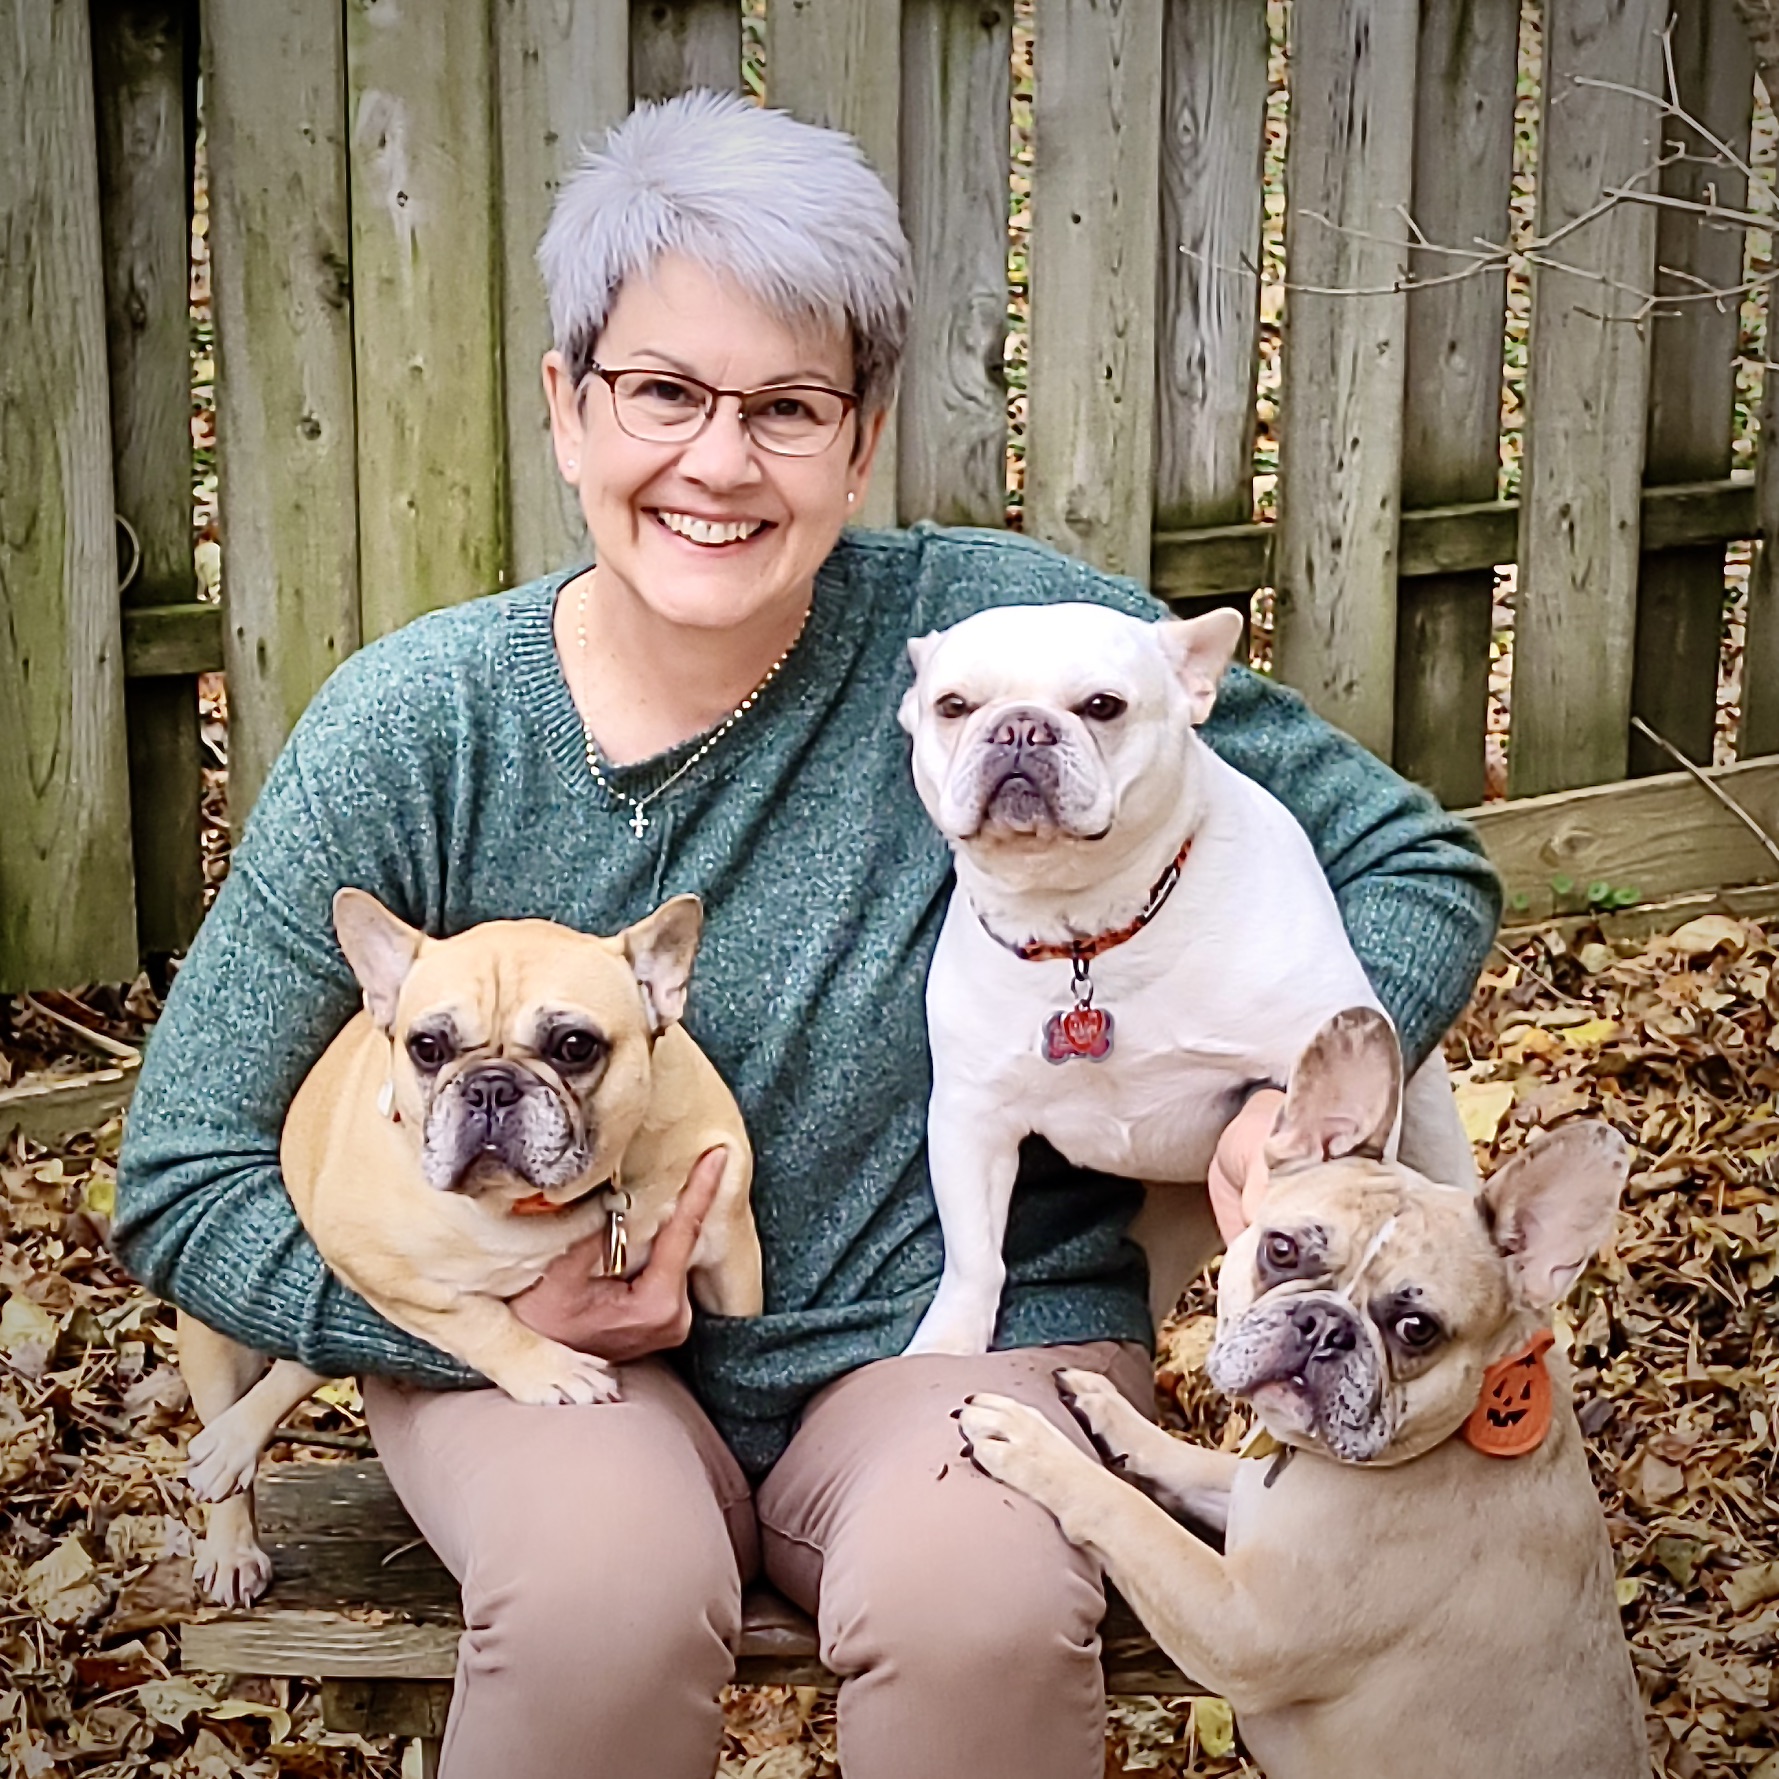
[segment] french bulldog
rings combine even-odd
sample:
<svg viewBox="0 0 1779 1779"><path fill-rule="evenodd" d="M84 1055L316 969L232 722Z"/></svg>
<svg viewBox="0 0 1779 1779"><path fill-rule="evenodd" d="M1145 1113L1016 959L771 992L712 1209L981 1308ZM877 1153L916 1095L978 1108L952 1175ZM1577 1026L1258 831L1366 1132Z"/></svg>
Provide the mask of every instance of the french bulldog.
<svg viewBox="0 0 1779 1779"><path fill-rule="evenodd" d="M1191 1678L1231 1700L1246 1744L1271 1779L1644 1779L1650 1770L1642 1707L1617 1608L1610 1546L1561 1363L1546 1367L1550 1312L1610 1233L1629 1162L1628 1145L1606 1125L1568 1125L1533 1141L1472 1194L1384 1160L1401 1065L1388 1023L1364 1008L1338 1017L1317 1035L1292 1077L1280 1128L1281 1153L1261 1215L1224 1256L1209 1378L1249 1404L1277 1450L1246 1459L1170 1438L1097 1375L1059 1372L1062 1393L1114 1470L1101 1468L1033 1410L1000 1397L973 1396L959 1417L975 1465L1051 1509L1070 1540L1095 1555L1158 1642ZM1169 1515L1169 1509L1224 1532L1224 1555Z"/></svg>
<svg viewBox="0 0 1779 1779"><path fill-rule="evenodd" d="M454 1356L526 1405L585 1404L615 1400L620 1384L612 1365L531 1331L508 1306L569 1247L604 1230L607 1273L637 1272L700 1155L723 1149L723 1179L693 1251L688 1281L696 1303L725 1317L758 1315L763 1301L761 1251L748 1200L753 1160L737 1104L680 1022L703 919L698 898L680 894L614 938L585 935L544 920L491 921L444 940L425 937L356 887L335 895L334 928L366 1003L311 1069L291 1104L281 1139L282 1174L298 1214L333 1272L391 1322ZM219 1604L246 1604L268 1584L271 1568L254 1535L250 1487L260 1451L280 1420L325 1380L294 1360L273 1363L182 1313L179 1358L204 1428L191 1442L189 1482L212 1507L196 1570L200 1587Z"/></svg>
<svg viewBox="0 0 1779 1779"><path fill-rule="evenodd" d="M1198 735L1243 628L1236 611L1152 624L1088 603L992 608L908 645L917 677L900 705L918 794L955 853L957 880L928 978L927 1007L934 1080L929 1110L929 1164L944 1240L943 1280L907 1351L975 1353L991 1346L1004 1273L1001 1251L1022 1138L1038 1133L1074 1164L1149 1183L1204 1183L1218 1136L1253 1087L1282 1084L1318 1025L1345 1006L1378 1007L1308 838L1281 802L1216 756ZM1150 1250L1154 1307L1163 1312L1217 1245L1204 1194L1153 1193L1136 1232ZM1452 1181L1474 1181L1474 1168L1438 1057L1416 1075L1410 1095L1410 1151Z"/></svg>

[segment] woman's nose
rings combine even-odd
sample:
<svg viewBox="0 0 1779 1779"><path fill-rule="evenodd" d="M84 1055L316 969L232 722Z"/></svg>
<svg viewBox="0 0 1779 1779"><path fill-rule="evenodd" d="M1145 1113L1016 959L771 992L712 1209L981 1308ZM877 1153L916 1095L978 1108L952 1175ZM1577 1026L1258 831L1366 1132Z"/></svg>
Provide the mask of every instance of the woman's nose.
<svg viewBox="0 0 1779 1779"><path fill-rule="evenodd" d="M743 421L739 400L731 395L720 398L707 424L681 454L679 469L687 476L708 486L729 487L755 479L759 473L754 444Z"/></svg>

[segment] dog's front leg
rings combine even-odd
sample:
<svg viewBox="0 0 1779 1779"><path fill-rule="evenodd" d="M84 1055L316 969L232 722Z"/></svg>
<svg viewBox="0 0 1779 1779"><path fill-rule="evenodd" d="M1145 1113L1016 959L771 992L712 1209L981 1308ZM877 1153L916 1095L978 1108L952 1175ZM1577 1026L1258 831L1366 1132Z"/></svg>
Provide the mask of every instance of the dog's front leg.
<svg viewBox="0 0 1779 1779"><path fill-rule="evenodd" d="M981 1354L991 1348L1005 1274L1002 1248L1018 1167L1020 1134L993 1117L992 1109L936 1084L929 1112L929 1165L944 1243L943 1271L938 1291L905 1351L909 1354Z"/></svg>
<svg viewBox="0 0 1779 1779"><path fill-rule="evenodd" d="M1294 1694L1304 1673L1316 1671L1318 1652L1301 1648L1306 1630L1293 1613L1269 1613L1234 1580L1224 1558L1165 1513L1155 1502L1087 1457L1054 1425L1028 1406L993 1394L969 1397L959 1418L968 1457L988 1475L1026 1494L1053 1513L1064 1535L1097 1559L1161 1648L1196 1682L1231 1700L1237 1711L1265 1709Z"/></svg>
<svg viewBox="0 0 1779 1779"><path fill-rule="evenodd" d="M1057 1371L1056 1378L1064 1402L1081 1423L1108 1466L1126 1480L1136 1484L1171 1513L1185 1514L1221 1532L1227 1529L1230 1495L1241 1460L1235 1456L1174 1438L1140 1412L1103 1374L1074 1368Z"/></svg>

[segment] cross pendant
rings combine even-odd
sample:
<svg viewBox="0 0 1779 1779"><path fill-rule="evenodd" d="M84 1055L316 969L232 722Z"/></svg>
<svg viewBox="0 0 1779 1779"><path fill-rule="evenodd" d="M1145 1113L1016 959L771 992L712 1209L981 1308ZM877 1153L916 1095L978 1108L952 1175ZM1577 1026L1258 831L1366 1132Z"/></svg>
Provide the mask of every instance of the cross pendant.
<svg viewBox="0 0 1779 1779"><path fill-rule="evenodd" d="M638 805L633 811L629 824L633 834L636 838L641 839L648 825L648 820L642 808Z"/></svg>

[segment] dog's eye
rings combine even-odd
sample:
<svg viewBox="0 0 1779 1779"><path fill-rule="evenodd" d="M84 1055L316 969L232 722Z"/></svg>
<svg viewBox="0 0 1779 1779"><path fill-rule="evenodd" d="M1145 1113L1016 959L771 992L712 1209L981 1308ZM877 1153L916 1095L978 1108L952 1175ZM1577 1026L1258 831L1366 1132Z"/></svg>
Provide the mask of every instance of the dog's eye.
<svg viewBox="0 0 1779 1779"><path fill-rule="evenodd" d="M1261 1250L1263 1259L1272 1270L1283 1273L1296 1268L1300 1255L1299 1245L1293 1237L1281 1231L1268 1232L1262 1239Z"/></svg>
<svg viewBox="0 0 1779 1779"><path fill-rule="evenodd" d="M564 1069L575 1070L588 1068L603 1054L605 1047L603 1040L594 1033L579 1029L561 1031L553 1037L546 1052L551 1062Z"/></svg>
<svg viewBox="0 0 1779 1779"><path fill-rule="evenodd" d="M411 1035L407 1041L408 1052L416 1067L427 1072L434 1072L440 1068L450 1059L450 1048L443 1038L433 1032L419 1032Z"/></svg>
<svg viewBox="0 0 1779 1779"><path fill-rule="evenodd" d="M958 720L968 715L975 707L959 694L946 694L935 701L934 708L937 715L948 721Z"/></svg>
<svg viewBox="0 0 1779 1779"><path fill-rule="evenodd" d="M1420 1312L1407 1312L1397 1317L1391 1326L1391 1332L1399 1343L1406 1349L1413 1352L1425 1351L1442 1337L1443 1329L1437 1320L1431 1316Z"/></svg>
<svg viewBox="0 0 1779 1779"><path fill-rule="evenodd" d="M1089 720L1102 723L1111 721L1122 715L1128 707L1125 700L1109 693L1100 693L1089 698L1075 708L1078 714Z"/></svg>

